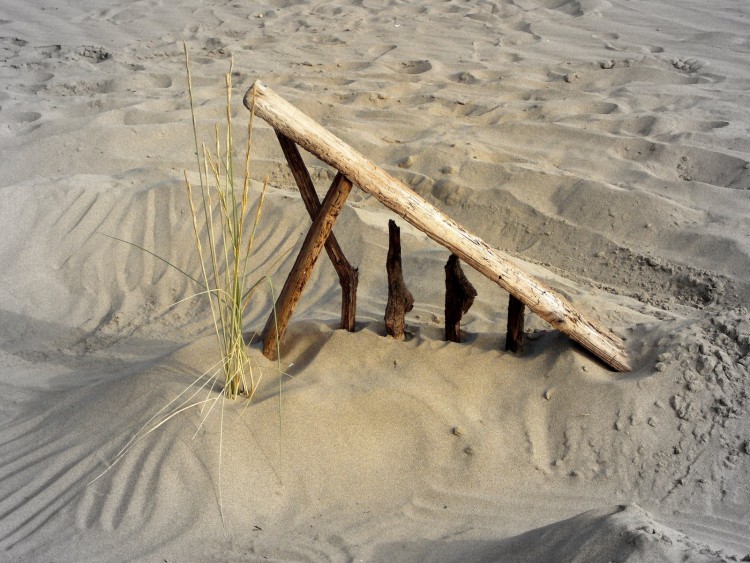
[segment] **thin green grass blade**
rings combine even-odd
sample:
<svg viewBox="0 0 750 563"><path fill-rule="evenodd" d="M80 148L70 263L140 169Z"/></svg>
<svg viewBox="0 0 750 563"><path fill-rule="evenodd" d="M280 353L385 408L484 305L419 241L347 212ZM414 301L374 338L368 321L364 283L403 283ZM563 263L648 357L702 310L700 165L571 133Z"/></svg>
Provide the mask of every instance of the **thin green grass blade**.
<svg viewBox="0 0 750 563"><path fill-rule="evenodd" d="M206 286L194 277L164 258L145 248L132 242L101 232L98 232L98 234L117 241L122 242L140 250L156 258L179 272L200 286L206 288Z"/></svg>

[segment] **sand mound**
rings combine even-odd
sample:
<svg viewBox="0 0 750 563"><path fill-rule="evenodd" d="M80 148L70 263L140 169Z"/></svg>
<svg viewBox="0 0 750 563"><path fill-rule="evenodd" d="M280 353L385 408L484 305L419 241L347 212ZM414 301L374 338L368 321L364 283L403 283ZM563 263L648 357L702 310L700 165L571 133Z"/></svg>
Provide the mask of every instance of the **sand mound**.
<svg viewBox="0 0 750 563"><path fill-rule="evenodd" d="M547 561L551 557L560 562L601 561L617 561L625 563L650 563L680 561L689 562L712 562L722 560L722 556L706 546L691 540L683 534L658 523L644 510L634 504L610 509L590 511L567 520L544 527L501 542L495 546L482 548L461 553L450 559L466 561L500 561L535 562ZM440 555L434 560L444 560Z"/></svg>
<svg viewBox="0 0 750 563"><path fill-rule="evenodd" d="M452 559L501 560L504 552L529 561L542 560L545 548L561 552L561 560L593 561L613 552L646 562L651 557L700 556L699 549L654 524L643 512L594 512L498 544L497 534L532 527L543 507L547 522L596 506L603 496L684 510L721 493L726 516L734 505L733 534L723 539L741 543L747 532L741 516L748 490L737 482L730 490L727 483L748 464L741 444L732 441L733 411L705 401L708 392L689 397L689 407L668 398L681 380L650 384L642 375L617 381L605 368L573 351L562 336L550 332L533 341L523 359L498 351L498 334L472 335L472 346L443 343L436 338L439 327L426 325L407 343L383 343L382 323L368 324L353 335L319 323L293 324L286 359L292 364L282 381L280 399L272 365L264 365L267 385L253 408L232 402L204 417L196 408L179 415L144 439L96 482L89 484L114 458L119 449L213 361L211 337L155 361L122 363L103 378L100 363L56 379L69 385L42 399L30 397L7 422L2 449L4 489L4 545L14 557L32 560L55 554L128 557L156 552L170 556L256 553L281 559L343 557L353 544L362 558L386 560L401 552L408 559ZM366 369L350 349L370 350ZM712 460L721 454L727 460L719 473ZM300 539L292 545L276 543L289 534ZM619 543L600 541L616 529ZM656 539L643 531L648 526L660 530ZM219 491L225 520L222 528Z"/></svg>
<svg viewBox="0 0 750 563"><path fill-rule="evenodd" d="M104 8L47 0L34 4L5 1L0 14L0 247L0 560L299 560L738 561L750 553L750 323L750 198L747 8L724 0L713 7L591 0L293 3L111 2ZM183 40L191 51L199 127L208 131L223 117L221 78L233 57L237 93L232 113L242 123L241 95L257 77L415 190L624 338L637 369L616 375L537 318L529 316L524 354L504 353L507 293L467 270L480 295L464 321L464 343L443 342L444 265L449 255L401 220L405 280L416 300L405 343L386 339L383 326L388 214L370 196L354 190L334 229L345 253L360 272L357 331L338 331L339 291L334 270L322 258L293 319L283 350L282 376L253 348L265 376L256 403L187 409L139 441L113 466L117 454L160 410L216 361L205 304L190 298L197 289L187 278L130 241L192 273L197 267L181 174L195 166L182 57ZM254 132L252 199L269 177L254 276L268 275L279 288L310 223L271 129L259 122ZM263 326L273 298L264 290L249 307L248 333ZM315 184L324 191L334 175L324 164L306 156Z"/></svg>

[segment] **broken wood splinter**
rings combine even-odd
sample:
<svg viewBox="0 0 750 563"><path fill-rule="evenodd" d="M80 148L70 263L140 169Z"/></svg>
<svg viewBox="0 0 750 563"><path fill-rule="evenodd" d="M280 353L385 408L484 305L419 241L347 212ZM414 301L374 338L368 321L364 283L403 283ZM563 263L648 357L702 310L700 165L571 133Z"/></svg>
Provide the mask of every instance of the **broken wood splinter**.
<svg viewBox="0 0 750 563"><path fill-rule="evenodd" d="M468 311L473 304L477 294L476 290L466 277L461 267L459 257L455 254L451 254L445 266L446 281L445 312L445 340L455 342L461 342L460 322L462 318Z"/></svg>

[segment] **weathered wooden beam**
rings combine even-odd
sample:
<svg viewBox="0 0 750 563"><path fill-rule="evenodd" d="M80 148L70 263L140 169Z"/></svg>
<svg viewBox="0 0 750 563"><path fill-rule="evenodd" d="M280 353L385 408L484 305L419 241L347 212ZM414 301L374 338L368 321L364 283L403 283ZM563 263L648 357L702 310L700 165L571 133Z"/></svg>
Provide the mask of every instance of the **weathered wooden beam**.
<svg viewBox="0 0 750 563"><path fill-rule="evenodd" d="M460 342L461 338L460 326L463 315L467 313L477 296L476 290L466 277L461 267L459 257L455 254L451 254L445 266L445 284L446 288L445 301L445 341Z"/></svg>
<svg viewBox="0 0 750 563"><path fill-rule="evenodd" d="M461 259L520 300L532 311L590 351L615 369L621 371L630 371L631 367L621 339L605 328L586 318L563 298L526 273L508 256L469 232L422 198L402 182L391 176L309 117L297 109L257 80L244 97L245 106L252 110L274 128L323 161L334 167L362 189L372 195L434 240L458 255Z"/></svg>
<svg viewBox="0 0 750 563"><path fill-rule="evenodd" d="M262 334L263 344L263 355L272 360L277 358L277 347L282 338L315 264L330 234L334 223L350 192L352 184L342 173L338 173L325 197L320 210L307 234L296 260L280 293L275 306L275 312L270 315Z"/></svg>
<svg viewBox="0 0 750 563"><path fill-rule="evenodd" d="M525 307L523 303L511 294L509 297L506 343L505 349L514 353L521 351L523 342L524 330L524 313Z"/></svg>
<svg viewBox="0 0 750 563"><path fill-rule="evenodd" d="M342 293L341 320L341 328L351 332L355 330L356 312L356 298L358 282L358 269L353 267L346 258L333 232L332 231L324 246L329 258L338 275ZM294 142L280 132L276 131L279 142L296 182L302 198L310 217L314 220L320 211L321 205L312 180L303 160Z"/></svg>
<svg viewBox="0 0 750 563"><path fill-rule="evenodd" d="M401 256L400 229L393 220L389 220L389 245L386 264L388 283L388 297L385 315L385 324L388 335L399 340L404 338L405 328L405 314L413 309L414 300L403 279Z"/></svg>

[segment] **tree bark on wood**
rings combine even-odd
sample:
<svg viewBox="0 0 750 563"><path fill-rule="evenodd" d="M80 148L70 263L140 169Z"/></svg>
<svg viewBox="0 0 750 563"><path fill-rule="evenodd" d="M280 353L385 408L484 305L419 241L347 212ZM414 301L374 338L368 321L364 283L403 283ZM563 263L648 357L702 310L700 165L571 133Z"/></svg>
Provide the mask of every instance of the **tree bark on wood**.
<svg viewBox="0 0 750 563"><path fill-rule="evenodd" d="M524 330L524 304L512 295L509 298L506 343L505 349L514 353L521 351L523 342Z"/></svg>
<svg viewBox="0 0 750 563"><path fill-rule="evenodd" d="M631 371L631 365L621 339L610 331L584 316L567 301L521 269L510 257L493 248L434 207L403 183L382 170L337 137L275 93L261 82L257 80L244 96L245 106L300 146L346 175L351 181L440 244L459 256L462 260L515 296L532 311L577 342L618 371Z"/></svg>
<svg viewBox="0 0 750 563"><path fill-rule="evenodd" d="M332 232L325 244L326 252L338 275L342 293L341 320L341 328L351 332L355 330L356 312L356 300L358 281L358 269L353 267L346 258L334 234ZM295 180L306 208L313 221L320 211L321 205L312 180L295 143L282 133L276 131L277 137Z"/></svg>
<svg viewBox="0 0 750 563"><path fill-rule="evenodd" d="M401 256L400 229L393 220L389 220L389 244L386 267L388 280L388 297L385 315L385 323L387 334L397 339L403 339L405 328L405 314L413 309L414 298L406 286L403 279Z"/></svg>
<svg viewBox="0 0 750 563"><path fill-rule="evenodd" d="M455 254L451 254L445 267L446 280L445 311L445 341L461 342L461 333L460 328L462 316L468 312L478 293L466 277L461 267L459 257Z"/></svg>
<svg viewBox="0 0 750 563"><path fill-rule="evenodd" d="M350 192L352 184L343 174L338 173L322 204L321 209L307 234L297 258L277 300L275 307L267 322L262 335L263 341L263 354L268 358L274 361L278 356L277 349L306 284L310 277L314 266L332 229L334 223Z"/></svg>

